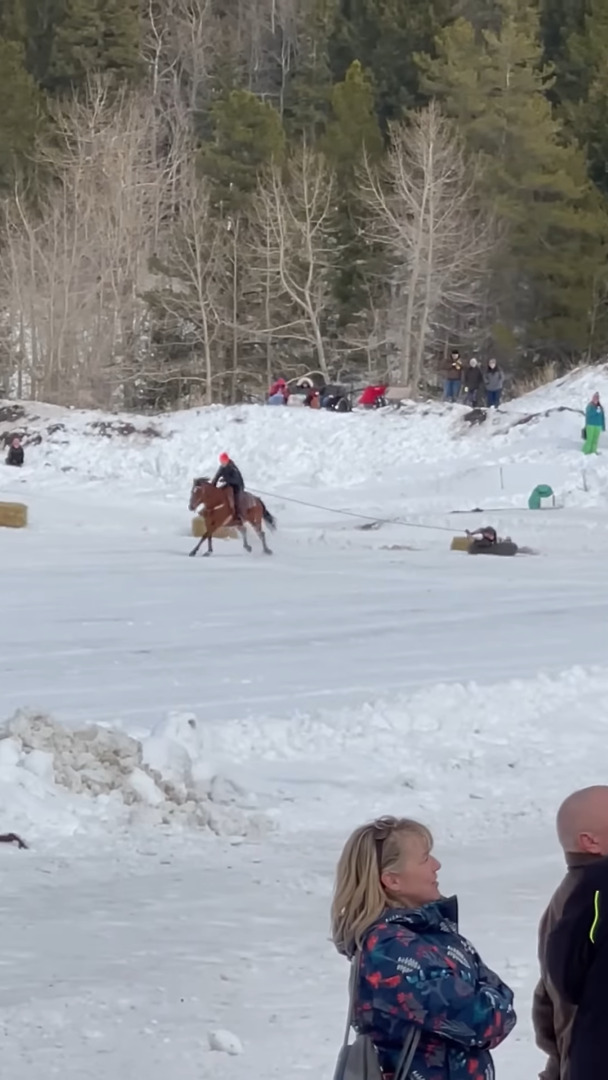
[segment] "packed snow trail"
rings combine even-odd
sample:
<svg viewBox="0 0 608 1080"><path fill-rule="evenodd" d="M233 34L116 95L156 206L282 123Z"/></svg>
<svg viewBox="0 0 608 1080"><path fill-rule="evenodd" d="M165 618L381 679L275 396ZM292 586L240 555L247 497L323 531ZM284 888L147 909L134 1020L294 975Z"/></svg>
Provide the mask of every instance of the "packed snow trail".
<svg viewBox="0 0 608 1080"><path fill-rule="evenodd" d="M4 713L26 705L74 722L127 722L150 728L168 709L193 709L219 721L237 715L284 715L296 708L361 703L377 693L398 692L440 681L496 680L543 671L557 672L576 663L604 663L603 631L608 615L608 581L602 571L604 556L555 560L477 560L441 547L427 551L336 550L331 540L302 547L285 532L277 533L274 560L243 554L239 544L220 543L212 560L187 560L188 538L141 531L145 510L137 527L127 518L119 535L115 524L82 534L68 523L53 533L0 534L4 562L12 567L2 592L6 634L1 695Z"/></svg>

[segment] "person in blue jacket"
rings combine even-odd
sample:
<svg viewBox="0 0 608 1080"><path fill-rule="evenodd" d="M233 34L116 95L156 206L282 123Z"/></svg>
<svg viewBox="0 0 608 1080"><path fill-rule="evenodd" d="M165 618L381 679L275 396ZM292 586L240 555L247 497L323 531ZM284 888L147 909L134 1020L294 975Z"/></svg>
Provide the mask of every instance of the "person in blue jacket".
<svg viewBox="0 0 608 1080"><path fill-rule="evenodd" d="M504 1040L516 1025L512 991L489 969L459 929L457 898L442 898L436 877L441 865L432 854L432 838L425 826L408 819L380 818L357 829L347 841L338 864L332 912L332 937L337 950L351 960L359 958L354 997L354 1025L359 1034L368 1035L375 1047L383 1075L388 1078L395 1074L402 1048L414 1026L420 1035L409 1075L417 1080L494 1080L495 1074L490 1051Z"/></svg>
<svg viewBox="0 0 608 1080"><path fill-rule="evenodd" d="M585 417L585 440L582 452L588 455L598 453L598 446L601 432L605 430L605 417L603 408L600 401L600 395L596 392L587 406Z"/></svg>

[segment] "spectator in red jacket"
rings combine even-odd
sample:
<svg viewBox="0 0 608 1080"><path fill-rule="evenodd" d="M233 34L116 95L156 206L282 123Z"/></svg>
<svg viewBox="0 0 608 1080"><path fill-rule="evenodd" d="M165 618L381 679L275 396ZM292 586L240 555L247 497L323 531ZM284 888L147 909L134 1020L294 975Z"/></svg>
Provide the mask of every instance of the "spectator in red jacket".
<svg viewBox="0 0 608 1080"><path fill-rule="evenodd" d="M289 390L286 382L284 378L278 378L269 389L267 401L274 403L280 403L280 398L283 397L283 403L286 404L289 398Z"/></svg>
<svg viewBox="0 0 608 1080"><path fill-rule="evenodd" d="M359 400L358 404L365 408L377 408L385 404L385 396L388 385L385 384L381 385L371 385L365 388Z"/></svg>

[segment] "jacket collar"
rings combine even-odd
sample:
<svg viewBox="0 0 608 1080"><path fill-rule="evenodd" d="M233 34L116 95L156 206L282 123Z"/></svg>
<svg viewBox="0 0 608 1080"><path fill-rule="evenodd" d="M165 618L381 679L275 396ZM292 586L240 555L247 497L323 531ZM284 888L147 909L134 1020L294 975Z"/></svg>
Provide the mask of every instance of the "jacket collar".
<svg viewBox="0 0 608 1080"><path fill-rule="evenodd" d="M567 852L565 855L566 863L569 870L584 868L599 861L602 857L602 856L598 854L579 852Z"/></svg>
<svg viewBox="0 0 608 1080"><path fill-rule="evenodd" d="M383 921L390 923L398 923L416 930L443 929L458 929L458 901L456 896L451 896L422 906L416 909L398 908L388 909L383 916ZM445 923L450 923L451 927L444 927Z"/></svg>

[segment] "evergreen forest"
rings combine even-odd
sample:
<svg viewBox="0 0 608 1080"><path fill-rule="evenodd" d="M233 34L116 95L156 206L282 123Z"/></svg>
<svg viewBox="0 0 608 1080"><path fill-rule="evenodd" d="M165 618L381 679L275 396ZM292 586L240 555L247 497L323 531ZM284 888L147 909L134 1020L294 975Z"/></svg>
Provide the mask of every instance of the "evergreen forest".
<svg viewBox="0 0 608 1080"><path fill-rule="evenodd" d="M605 357L608 342L608 0L0 0L0 382L5 393L86 407L153 409L202 402L231 402L263 391L273 378L315 370L328 381L385 379L424 392L454 344L466 355L492 356L525 378L549 363L561 370Z"/></svg>

